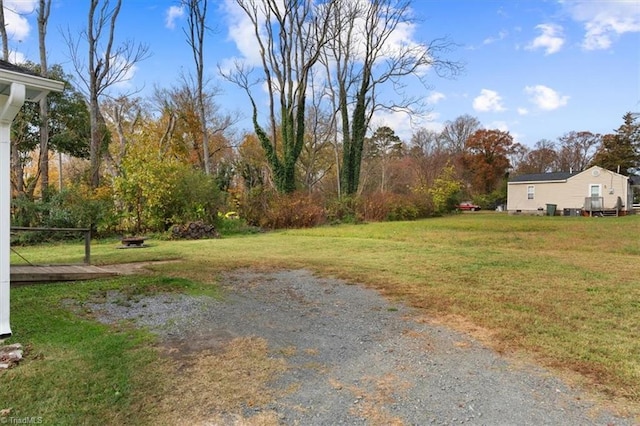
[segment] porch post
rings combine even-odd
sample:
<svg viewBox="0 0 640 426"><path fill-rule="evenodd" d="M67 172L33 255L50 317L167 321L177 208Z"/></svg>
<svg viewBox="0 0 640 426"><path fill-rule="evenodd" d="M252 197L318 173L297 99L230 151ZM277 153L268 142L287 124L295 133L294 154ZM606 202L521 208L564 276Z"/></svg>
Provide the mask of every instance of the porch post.
<svg viewBox="0 0 640 426"><path fill-rule="evenodd" d="M24 84L16 83L11 83L9 96L0 95L0 338L5 338L11 336L10 321L10 208L11 196L10 173L10 130L13 119L22 106L25 100L26 89Z"/></svg>

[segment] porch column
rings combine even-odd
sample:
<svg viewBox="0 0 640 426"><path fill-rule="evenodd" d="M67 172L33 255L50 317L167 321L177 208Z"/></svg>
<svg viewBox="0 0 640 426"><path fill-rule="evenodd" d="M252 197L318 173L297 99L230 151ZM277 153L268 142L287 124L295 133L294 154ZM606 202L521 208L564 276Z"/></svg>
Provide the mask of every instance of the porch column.
<svg viewBox="0 0 640 426"><path fill-rule="evenodd" d="M24 84L16 83L11 83L9 95L0 95L0 338L5 338L11 336L10 321L10 210L11 196L10 173L10 129L13 120L25 101L26 88Z"/></svg>

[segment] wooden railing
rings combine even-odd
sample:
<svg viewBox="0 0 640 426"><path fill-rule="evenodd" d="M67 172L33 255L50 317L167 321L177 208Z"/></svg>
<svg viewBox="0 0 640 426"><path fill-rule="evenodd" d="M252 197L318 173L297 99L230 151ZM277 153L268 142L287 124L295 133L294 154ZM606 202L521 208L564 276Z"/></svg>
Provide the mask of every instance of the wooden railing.
<svg viewBox="0 0 640 426"><path fill-rule="evenodd" d="M90 258L91 228L56 228L34 227L10 227L10 231L21 231L44 232L80 232L84 233L85 251L84 264L90 265Z"/></svg>
<svg viewBox="0 0 640 426"><path fill-rule="evenodd" d="M596 211L600 211L604 210L604 198L602 197L586 197L585 199L584 206L584 210L590 212Z"/></svg>

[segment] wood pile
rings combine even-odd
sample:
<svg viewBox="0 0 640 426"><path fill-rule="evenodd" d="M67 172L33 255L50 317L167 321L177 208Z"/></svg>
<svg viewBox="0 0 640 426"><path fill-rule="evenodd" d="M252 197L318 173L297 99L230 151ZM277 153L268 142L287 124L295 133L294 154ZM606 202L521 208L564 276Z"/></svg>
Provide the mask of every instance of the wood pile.
<svg viewBox="0 0 640 426"><path fill-rule="evenodd" d="M193 240L197 239L218 238L221 237L213 225L207 224L202 221L195 221L197 222L192 222L182 225L174 225L172 229L172 238L177 239L189 239Z"/></svg>
<svg viewBox="0 0 640 426"><path fill-rule="evenodd" d="M0 369L7 369L12 367L18 364L22 360L23 356L23 348L21 344L18 343L10 345L0 345Z"/></svg>

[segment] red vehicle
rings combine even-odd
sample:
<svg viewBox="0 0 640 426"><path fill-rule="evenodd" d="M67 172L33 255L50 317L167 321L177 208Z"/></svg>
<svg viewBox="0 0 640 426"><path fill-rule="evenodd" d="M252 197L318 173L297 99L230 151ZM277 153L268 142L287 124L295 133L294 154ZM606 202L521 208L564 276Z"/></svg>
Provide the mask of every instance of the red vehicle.
<svg viewBox="0 0 640 426"><path fill-rule="evenodd" d="M465 211L477 211L481 209L481 207L471 202L462 202L456 207L460 210Z"/></svg>

